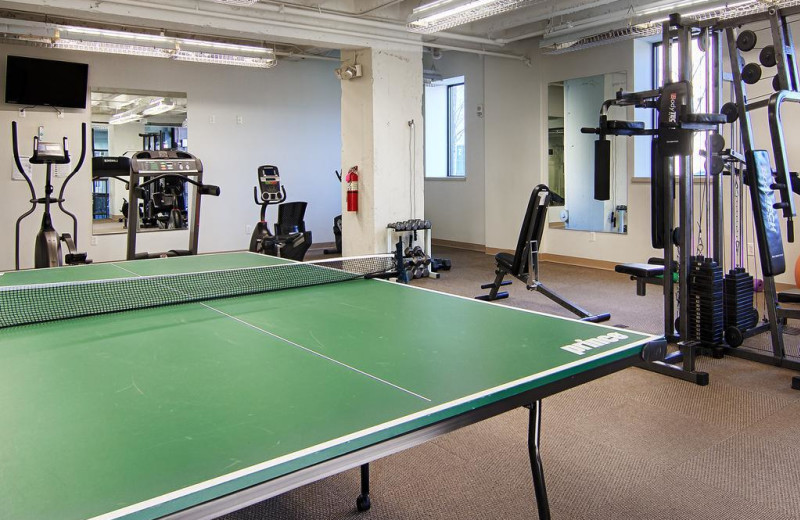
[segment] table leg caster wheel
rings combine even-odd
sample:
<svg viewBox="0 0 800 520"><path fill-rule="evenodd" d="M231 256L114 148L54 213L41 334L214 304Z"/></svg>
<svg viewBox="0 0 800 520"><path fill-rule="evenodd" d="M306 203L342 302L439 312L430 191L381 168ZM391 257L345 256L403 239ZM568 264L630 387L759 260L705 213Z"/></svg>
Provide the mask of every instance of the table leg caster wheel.
<svg viewBox="0 0 800 520"><path fill-rule="evenodd" d="M356 503L358 512L363 512L369 510L371 506L371 503L369 495L359 495Z"/></svg>

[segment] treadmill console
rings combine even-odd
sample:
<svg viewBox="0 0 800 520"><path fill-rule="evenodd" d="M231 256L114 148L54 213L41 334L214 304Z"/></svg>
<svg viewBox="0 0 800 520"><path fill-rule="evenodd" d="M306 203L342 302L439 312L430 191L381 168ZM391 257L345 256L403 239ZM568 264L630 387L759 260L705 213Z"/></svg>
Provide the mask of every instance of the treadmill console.
<svg viewBox="0 0 800 520"><path fill-rule="evenodd" d="M201 161L192 155L186 152L174 151L145 151L134 154L130 161L131 172L132 171L141 175L157 175L173 173L188 175L202 173L203 169Z"/></svg>
<svg viewBox="0 0 800 520"><path fill-rule="evenodd" d="M282 202L281 186L278 168L275 166L265 165L258 168L258 180L260 189L261 199L264 202Z"/></svg>

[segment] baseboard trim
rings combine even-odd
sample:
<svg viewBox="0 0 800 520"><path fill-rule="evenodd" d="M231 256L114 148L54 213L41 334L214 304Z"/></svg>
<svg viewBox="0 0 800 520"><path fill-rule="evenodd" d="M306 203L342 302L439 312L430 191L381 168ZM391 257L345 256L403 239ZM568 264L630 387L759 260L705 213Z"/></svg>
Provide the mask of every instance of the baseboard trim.
<svg viewBox="0 0 800 520"><path fill-rule="evenodd" d="M542 261L590 268L614 271L615 267L620 262L616 262L593 259L546 253L541 253L540 257Z"/></svg>
<svg viewBox="0 0 800 520"><path fill-rule="evenodd" d="M433 238L431 242L433 246L440 246L479 252L486 252L486 248L484 245L464 242L439 239Z"/></svg>

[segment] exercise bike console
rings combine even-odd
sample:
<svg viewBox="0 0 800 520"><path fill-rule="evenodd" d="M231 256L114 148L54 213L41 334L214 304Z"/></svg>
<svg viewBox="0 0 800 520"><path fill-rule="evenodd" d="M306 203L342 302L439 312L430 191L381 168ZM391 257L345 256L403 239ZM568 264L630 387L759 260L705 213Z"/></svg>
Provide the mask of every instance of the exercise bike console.
<svg viewBox="0 0 800 520"><path fill-rule="evenodd" d="M258 177L259 187L254 187L254 199L257 204L265 204L262 213L261 220L264 221L264 213L268 205L273 204L280 204L286 200L286 193L285 189L281 184L279 172L277 167L268 165L258 167ZM260 190L260 202L258 199L258 194Z"/></svg>

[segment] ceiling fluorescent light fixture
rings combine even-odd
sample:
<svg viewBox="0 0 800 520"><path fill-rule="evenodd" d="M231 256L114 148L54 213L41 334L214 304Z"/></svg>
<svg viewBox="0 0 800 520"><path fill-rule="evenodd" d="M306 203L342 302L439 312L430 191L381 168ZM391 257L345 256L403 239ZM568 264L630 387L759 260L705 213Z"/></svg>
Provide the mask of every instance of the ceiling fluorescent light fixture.
<svg viewBox="0 0 800 520"><path fill-rule="evenodd" d="M138 113L137 109L132 109L127 111L114 114L109 120L109 125L116 125L123 124L141 119L142 115Z"/></svg>
<svg viewBox="0 0 800 520"><path fill-rule="evenodd" d="M204 49L209 49L258 54L274 54L273 49L266 47L259 47L251 45L246 45L207 41L191 39L176 39L177 43L184 47L196 47Z"/></svg>
<svg viewBox="0 0 800 520"><path fill-rule="evenodd" d="M250 6L256 4L259 0L213 0L214 2L226 5L237 6Z"/></svg>
<svg viewBox="0 0 800 520"><path fill-rule="evenodd" d="M161 114L172 110L176 107L174 100L170 99L160 98L156 98L147 105L143 110L142 115L149 116Z"/></svg>
<svg viewBox="0 0 800 520"><path fill-rule="evenodd" d="M539 0L437 0L414 9L409 19L407 27L410 31L422 33L430 33L437 32L526 6L537 2Z"/></svg>
<svg viewBox="0 0 800 520"><path fill-rule="evenodd" d="M263 68L271 68L277 64L274 49L261 46L226 43L130 32L69 26L58 26L51 47L71 50L172 59L182 61Z"/></svg>
<svg viewBox="0 0 800 520"><path fill-rule="evenodd" d="M58 26L59 33L77 34L77 35L106 38L114 40L120 40L141 42L164 43L171 43L173 39L160 35L111 30L72 26Z"/></svg>
<svg viewBox="0 0 800 520"><path fill-rule="evenodd" d="M221 54L192 51L179 50L173 54L172 58L178 61L227 65L232 65L257 68L270 68L275 66L277 61L272 53L271 56L263 57L248 56Z"/></svg>
<svg viewBox="0 0 800 520"><path fill-rule="evenodd" d="M170 58L174 52L169 49L137 45L106 42L100 42L66 39L58 39L52 43L52 47L60 49L125 55L162 58Z"/></svg>

